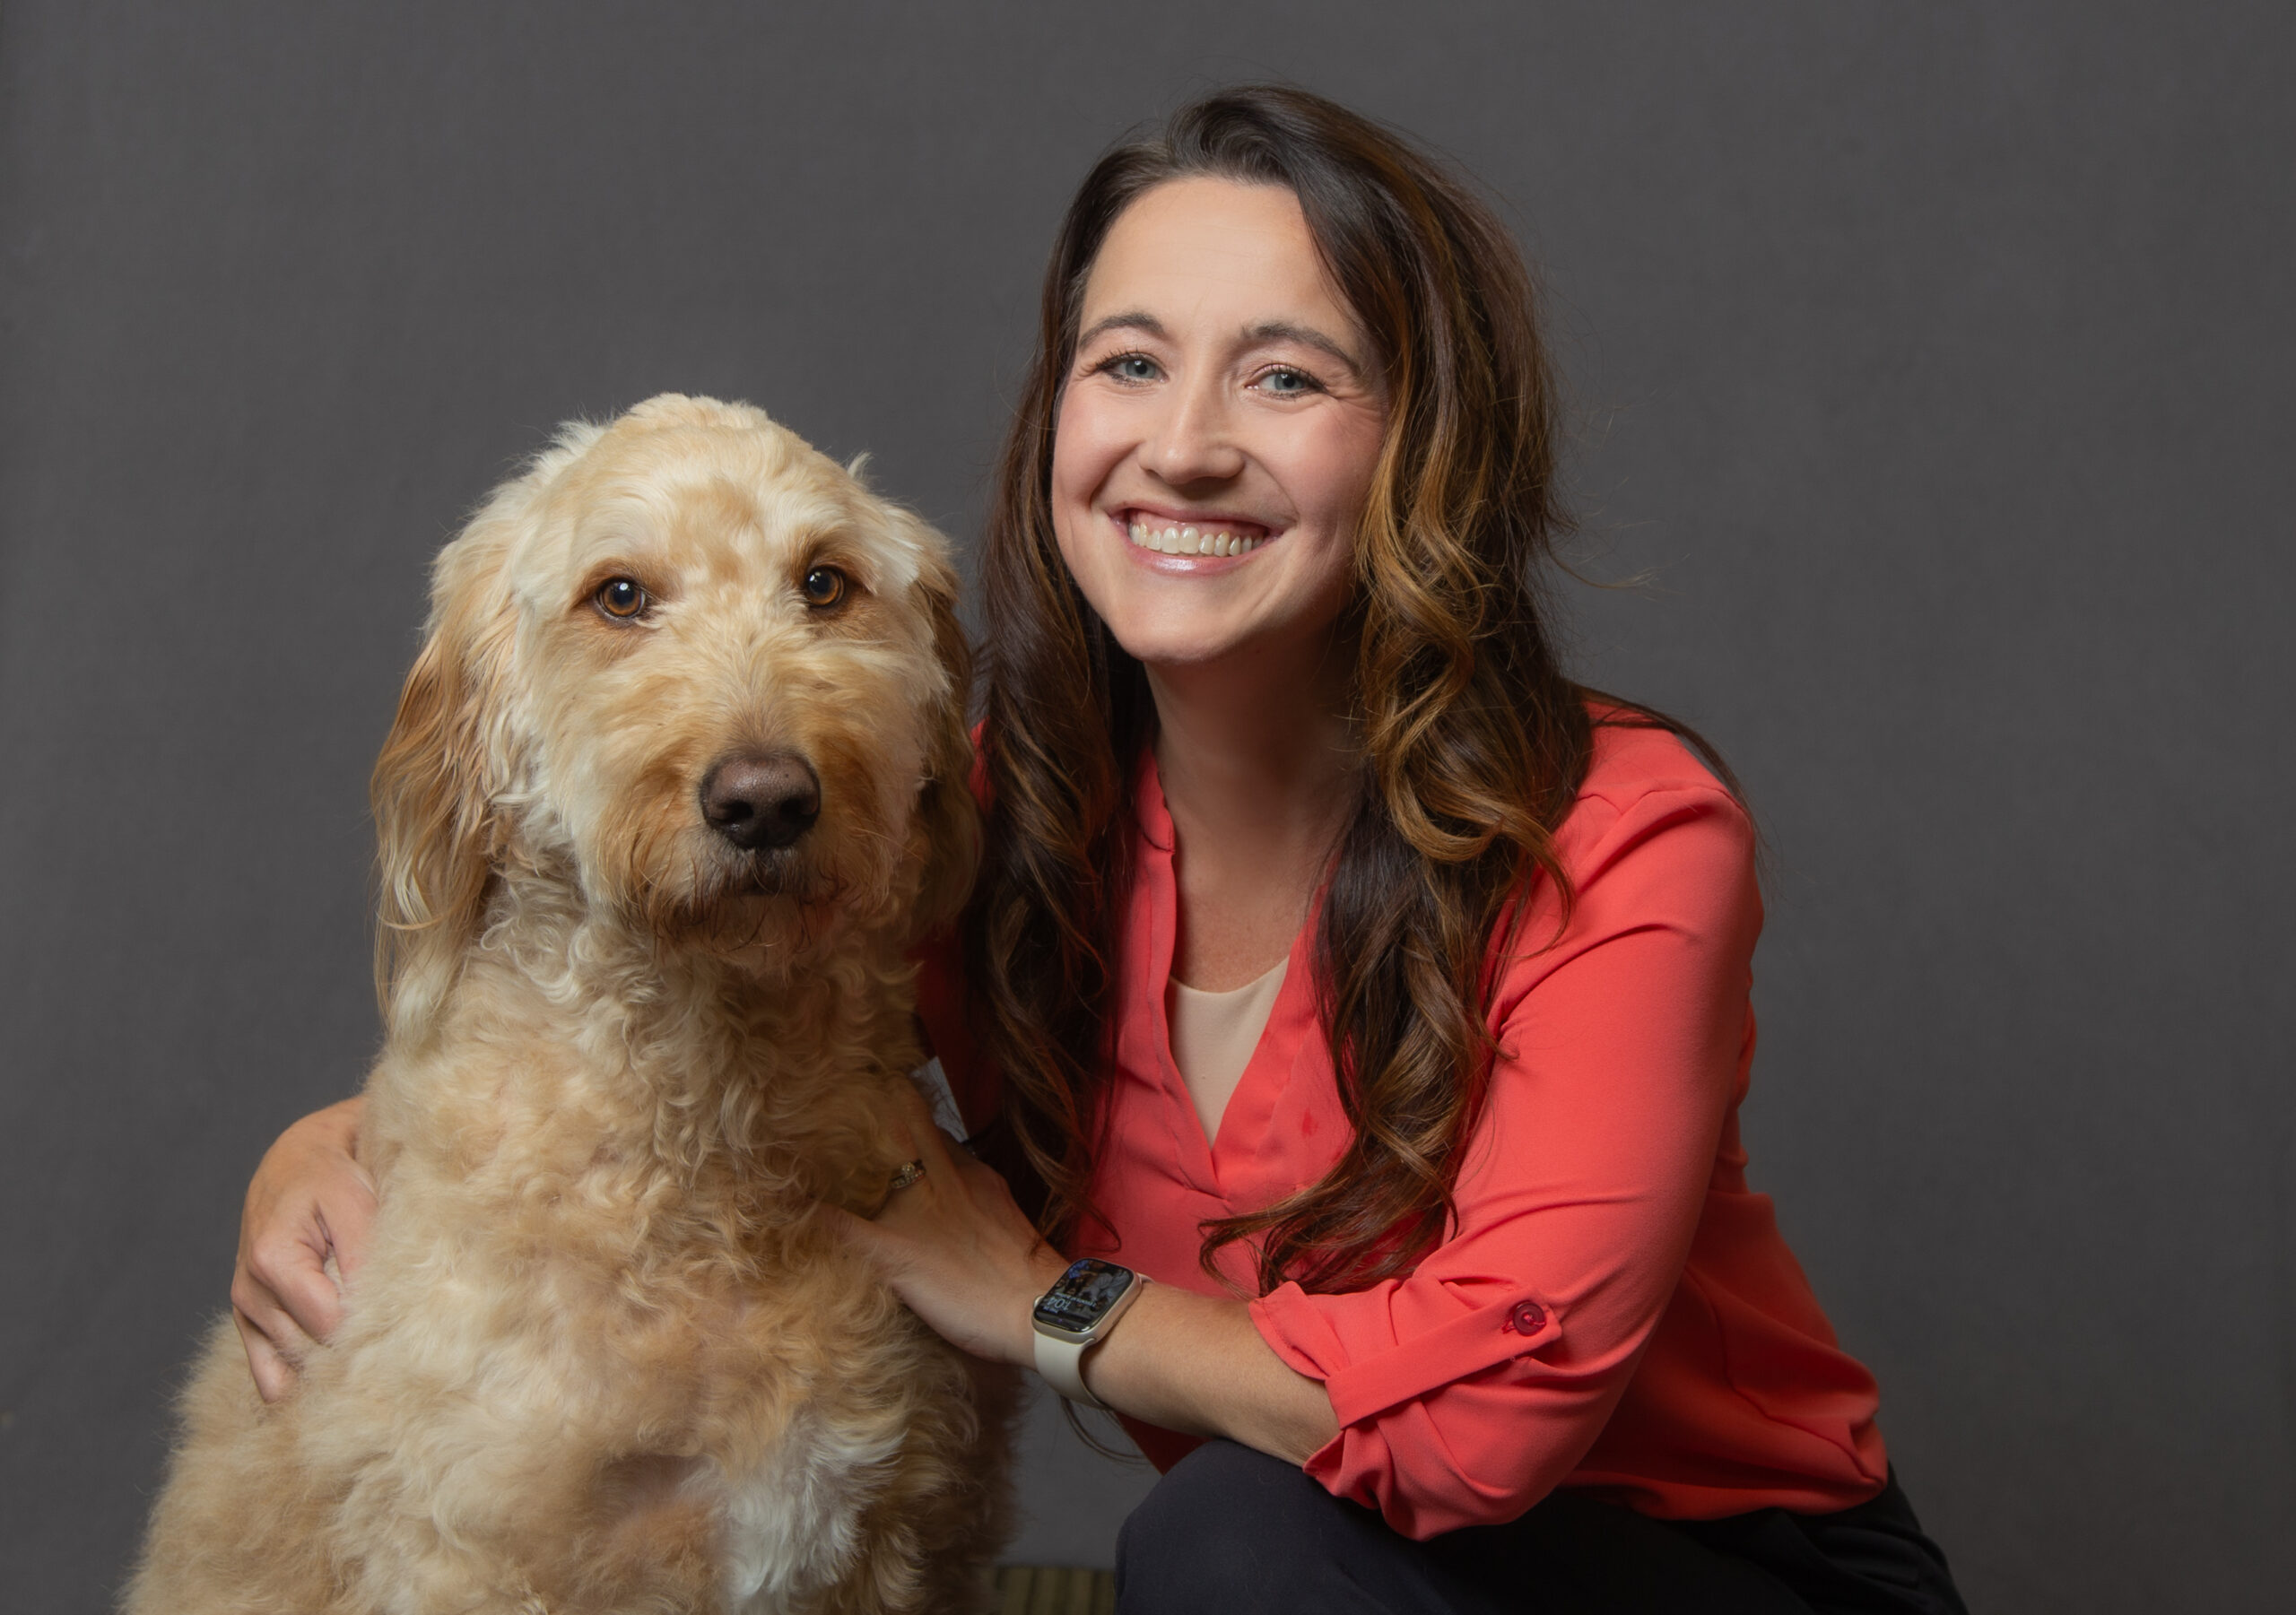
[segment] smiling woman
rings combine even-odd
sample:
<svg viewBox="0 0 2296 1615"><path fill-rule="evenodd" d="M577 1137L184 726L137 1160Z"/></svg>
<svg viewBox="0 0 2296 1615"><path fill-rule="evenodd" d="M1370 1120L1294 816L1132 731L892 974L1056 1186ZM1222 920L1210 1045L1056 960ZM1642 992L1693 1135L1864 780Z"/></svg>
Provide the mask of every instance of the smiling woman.
<svg viewBox="0 0 2296 1615"><path fill-rule="evenodd" d="M1552 391L1528 274L1503 229L1468 188L1393 135L1311 95L1257 88L1212 96L1096 166L1071 206L1047 271L1036 361L1003 465L985 552L987 865L965 942L928 1003L980 1003L933 1028L943 1046L985 1046L975 1102L994 1091L1049 1195L1041 1227L1070 1254L1119 1261L1158 1279L1084 1355L1080 1391L1115 1408L1167 1476L1125 1531L1118 1575L1124 1608L1517 1610L1566 1585L1583 1608L1959 1609L1950 1578L1887 1472L1870 1377L1836 1343L1743 1168L1735 1121L1752 1050L1746 965L1759 925L1748 822L1734 794L1651 713L1570 682L1552 650L1541 594L1559 508ZM977 1351L1027 1361L1018 1298L1054 1264L999 1265L991 1219L952 1214L961 1168L894 1204L876 1244L909 1303ZM1234 1003L1258 1016L1241 1036L1202 1033Z"/></svg>
<svg viewBox="0 0 2296 1615"><path fill-rule="evenodd" d="M999 1173L954 1149L913 1106L901 1173L872 1221L825 1208L912 1310L948 1340L987 1359L1037 1365L1065 1394L1112 1407L1165 1474L1118 1547L1122 1609L1520 1611L1551 1588L1574 1610L1960 1611L1950 1576L1889 1472L1872 1376L1843 1351L1746 1172L1735 1120L1753 1056L1749 963L1761 923L1750 822L1719 760L1659 715L1575 684L1554 655L1542 595L1558 508L1552 389L1528 275L1506 232L1470 189L1395 135L1318 97L1265 86L1214 94L1092 169L1062 226L1044 287L1038 351L1001 465L983 559L986 680L977 783L988 812L982 875L963 924L923 959L922 1019L974 1129L1010 1134L1043 1207L1032 1221ZM349 1108L298 1125L257 1174L235 1296L267 1393L287 1377L280 1350L335 1315L317 1259L332 1246L353 1267L365 1221Z"/></svg>

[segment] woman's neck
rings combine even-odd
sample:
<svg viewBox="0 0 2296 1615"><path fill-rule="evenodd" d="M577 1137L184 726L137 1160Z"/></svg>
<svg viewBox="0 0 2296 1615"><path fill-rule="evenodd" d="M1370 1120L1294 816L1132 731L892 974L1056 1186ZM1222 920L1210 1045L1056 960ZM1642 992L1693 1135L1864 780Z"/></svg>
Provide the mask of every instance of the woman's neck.
<svg viewBox="0 0 2296 1615"><path fill-rule="evenodd" d="M1174 827L1182 925L1172 974L1191 986L1218 992L1255 979L1288 951L1355 799L1360 759L1345 708L1344 658L1332 646L1247 647L1214 662L1147 669L1158 716L1156 764Z"/></svg>

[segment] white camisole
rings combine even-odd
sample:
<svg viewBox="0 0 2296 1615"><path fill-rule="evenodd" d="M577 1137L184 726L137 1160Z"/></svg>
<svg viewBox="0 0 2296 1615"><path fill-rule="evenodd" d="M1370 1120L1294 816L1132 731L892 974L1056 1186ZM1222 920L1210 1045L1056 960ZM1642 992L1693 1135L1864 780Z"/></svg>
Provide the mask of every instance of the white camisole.
<svg viewBox="0 0 2296 1615"><path fill-rule="evenodd" d="M1222 1115L1261 1036L1288 968L1288 957L1261 977L1242 986L1225 992L1203 992L1170 979L1167 1008L1172 1057L1192 1099L1207 1140L1215 1139Z"/></svg>

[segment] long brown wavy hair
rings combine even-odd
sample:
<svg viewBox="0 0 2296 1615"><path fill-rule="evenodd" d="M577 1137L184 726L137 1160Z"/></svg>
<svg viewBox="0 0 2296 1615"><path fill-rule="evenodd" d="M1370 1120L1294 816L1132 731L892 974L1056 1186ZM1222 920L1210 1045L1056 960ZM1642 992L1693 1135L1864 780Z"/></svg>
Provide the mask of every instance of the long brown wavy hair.
<svg viewBox="0 0 2296 1615"><path fill-rule="evenodd" d="M1092 1124L1109 1069L1119 926L1132 873L1132 783L1156 721L1145 675L1079 593L1057 550L1049 493L1055 423L1090 268L1116 217L1152 187L1194 175L1284 187L1297 195L1327 273L1377 350L1388 403L1385 439L1355 550L1355 595L1341 626L1355 649L1352 714L1361 760L1355 800L1332 863L1313 950L1318 1004L1352 1139L1322 1179L1269 1207L1205 1225L1204 1263L1231 1242L1254 1243L1262 1290L1292 1278L1314 1289L1353 1289L1408 1271L1445 1232L1464 1149L1481 1114L1494 1049L1485 1024L1492 944L1535 875L1568 887L1551 838L1582 784L1592 744L1587 694L1562 673L1541 608L1555 538L1568 525L1556 492L1556 393L1525 265L1504 227L1465 186L1398 135L1326 100L1288 87L1248 86L1215 92L1175 114L1161 135L1112 149L1085 178L1059 230L1042 292L1039 341L998 473L982 554L985 697L982 754L989 791L984 868L966 939L980 1037L1003 1070L1010 1125L1048 1193L1040 1224L1054 1237L1091 1216ZM1665 721L1629 708L1624 722Z"/></svg>

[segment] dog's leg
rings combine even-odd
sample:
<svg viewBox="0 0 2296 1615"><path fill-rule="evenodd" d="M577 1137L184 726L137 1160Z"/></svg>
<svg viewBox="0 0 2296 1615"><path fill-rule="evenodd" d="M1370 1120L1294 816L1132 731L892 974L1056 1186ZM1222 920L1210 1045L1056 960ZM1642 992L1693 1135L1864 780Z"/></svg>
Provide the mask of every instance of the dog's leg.
<svg viewBox="0 0 2296 1615"><path fill-rule="evenodd" d="M180 1402L182 1433L134 1576L122 1598L125 1615L318 1615L344 1611L337 1578L323 1543L336 1489L292 1461L306 1400L300 1396L267 1408L255 1394L237 1332L226 1317L213 1329Z"/></svg>
<svg viewBox="0 0 2296 1615"><path fill-rule="evenodd" d="M1019 1401L1017 1377L1008 1370L978 1363L934 1338L914 1341L918 1360L907 1380L914 1394L901 1416L905 1433L895 1463L861 1524L862 1559L820 1605L825 1615L970 1615L988 1607L990 1567L1011 1529L1010 1450Z"/></svg>

